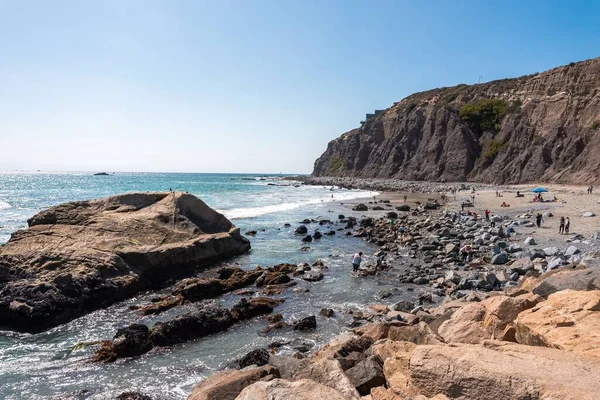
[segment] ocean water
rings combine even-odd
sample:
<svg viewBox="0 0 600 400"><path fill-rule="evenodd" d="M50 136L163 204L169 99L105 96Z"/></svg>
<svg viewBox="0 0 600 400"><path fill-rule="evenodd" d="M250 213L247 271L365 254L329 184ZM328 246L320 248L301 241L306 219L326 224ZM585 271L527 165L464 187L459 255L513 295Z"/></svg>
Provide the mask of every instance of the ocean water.
<svg viewBox="0 0 600 400"><path fill-rule="evenodd" d="M181 190L196 195L231 219L243 231L258 230L250 252L231 261L246 269L286 262L293 263L324 261L327 267L322 282L310 283L299 280L297 287L310 290L304 293L288 290L278 297L286 299L276 310L288 321L313 314L317 315L318 327L315 331L300 333L287 330L265 334L258 333L268 324L261 318L238 324L226 332L172 347L155 349L142 357L121 360L108 366L87 362L95 347L81 344L112 338L117 329L135 322L150 325L189 311L198 305L179 307L159 315L143 317L128 308L131 304L142 304L157 294L169 291L147 293L90 314L45 332L34 335L0 331L0 399L70 398L75 399L112 399L122 391L137 390L158 399L185 399L193 387L200 379L253 349L266 346L273 341L284 341L281 352L291 354L300 346L315 348L327 342L335 335L347 330L352 319L346 310L363 310L374 301L378 290L393 289L393 295L387 303L407 298L408 294L397 288L395 274L384 274L378 277L355 278L350 275L350 260L353 253L363 251L366 255L366 263L375 261L371 255L378 249L360 239L337 234L314 241L307 252L299 251L304 245L293 232L301 220L308 218L336 220L339 213L358 216L344 201L361 198L369 199L377 193L335 188L297 185L278 176L214 174L120 173L108 176L94 176L89 173L0 173L0 244L8 240L12 232L27 227L27 219L40 210L64 202L102 197L123 192ZM213 301L230 307L240 296L229 294ZM330 319L318 316L320 308L333 308L337 313ZM309 232L317 227L309 225Z"/></svg>

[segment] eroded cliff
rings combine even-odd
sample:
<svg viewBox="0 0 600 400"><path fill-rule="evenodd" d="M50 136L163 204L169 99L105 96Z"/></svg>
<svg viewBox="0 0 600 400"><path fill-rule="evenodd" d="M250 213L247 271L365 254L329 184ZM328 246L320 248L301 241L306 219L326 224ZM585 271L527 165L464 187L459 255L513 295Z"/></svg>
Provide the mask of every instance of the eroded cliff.
<svg viewBox="0 0 600 400"><path fill-rule="evenodd" d="M512 79L497 80L487 83L435 89L411 95L329 143L327 149L315 162L313 175L373 178L397 178L405 180L450 181L472 181L492 183L520 183L538 181L570 183L600 183L600 57L560 67L544 72Z"/></svg>

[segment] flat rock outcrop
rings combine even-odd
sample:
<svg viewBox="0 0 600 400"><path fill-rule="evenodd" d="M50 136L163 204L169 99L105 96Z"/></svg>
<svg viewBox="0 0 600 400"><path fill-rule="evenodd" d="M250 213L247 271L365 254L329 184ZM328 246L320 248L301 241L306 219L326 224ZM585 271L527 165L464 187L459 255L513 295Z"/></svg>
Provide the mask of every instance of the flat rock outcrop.
<svg viewBox="0 0 600 400"><path fill-rule="evenodd" d="M415 181L465 181L495 183L515 183L547 181L577 184L600 182L600 171L597 167L600 161L600 57L517 78L498 80L480 84L439 88L411 95L388 108L368 117L360 126L329 142L326 151L314 162L313 177L394 178Z"/></svg>
<svg viewBox="0 0 600 400"><path fill-rule="evenodd" d="M95 200L72 202L59 205L36 214L28 222L30 228L15 232L9 241L0 248L0 323L3 328L31 332L43 330L69 321L96 309L102 308L146 290L162 287L169 282L189 275L217 261L246 252L250 249L250 243L229 220L212 209L195 196L178 192L160 193L131 193Z"/></svg>

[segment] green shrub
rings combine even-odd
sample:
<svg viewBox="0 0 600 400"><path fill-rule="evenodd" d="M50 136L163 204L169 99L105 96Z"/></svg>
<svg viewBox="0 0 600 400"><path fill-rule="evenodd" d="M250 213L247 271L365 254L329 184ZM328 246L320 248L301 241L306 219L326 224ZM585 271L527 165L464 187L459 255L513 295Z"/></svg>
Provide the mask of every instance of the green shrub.
<svg viewBox="0 0 600 400"><path fill-rule="evenodd" d="M460 118L468 124L472 130L480 134L486 131L491 131L495 132L498 130L503 117L507 114L508 107L507 103L499 99L487 99L463 105L459 112Z"/></svg>
<svg viewBox="0 0 600 400"><path fill-rule="evenodd" d="M500 141L495 140L491 140L485 151L483 155L483 157L490 161L494 159L498 153L507 147L508 143L507 143Z"/></svg>
<svg viewBox="0 0 600 400"><path fill-rule="evenodd" d="M343 168L343 161L338 157L334 158L327 169L327 174L331 174L334 173Z"/></svg>
<svg viewBox="0 0 600 400"><path fill-rule="evenodd" d="M518 99L513 101L512 101L507 108L507 113L513 113L519 110L522 105L522 101Z"/></svg>

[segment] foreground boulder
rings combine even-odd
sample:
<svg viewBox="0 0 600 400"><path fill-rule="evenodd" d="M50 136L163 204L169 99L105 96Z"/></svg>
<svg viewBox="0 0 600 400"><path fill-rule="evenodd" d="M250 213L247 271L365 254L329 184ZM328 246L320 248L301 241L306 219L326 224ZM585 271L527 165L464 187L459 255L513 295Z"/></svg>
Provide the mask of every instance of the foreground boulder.
<svg viewBox="0 0 600 400"><path fill-rule="evenodd" d="M235 400L301 400L317 399L338 400L348 400L348 398L337 391L333 389L308 379L303 379L296 381L288 381L280 379L276 379L266 382L257 382L245 388Z"/></svg>
<svg viewBox="0 0 600 400"><path fill-rule="evenodd" d="M548 274L539 278L541 282L532 288L532 292L546 298L552 294L563 290L570 289L579 291L588 290L600 290L600 268L591 268L587 269L567 270Z"/></svg>
<svg viewBox="0 0 600 400"><path fill-rule="evenodd" d="M208 377L196 385L186 400L211 400L215 399L224 400L234 400L244 388L252 384L268 377L279 378L278 370L270 366L262 366L264 367L250 368L242 370L224 370Z"/></svg>
<svg viewBox="0 0 600 400"><path fill-rule="evenodd" d="M600 390L600 360L595 358L554 349L499 342L487 341L484 346L463 344L455 345L417 346L410 357L410 370L409 374L410 386L426 397L442 393L450 398L507 400L554 399L573 400L596 399Z"/></svg>
<svg viewBox="0 0 600 400"><path fill-rule="evenodd" d="M169 281L187 276L217 261L246 252L250 249L250 243L229 220L192 195L176 192L172 193L132 193L95 200L65 203L38 213L29 220L29 229L17 231L6 244L0 247L0 323L2 328L31 332L43 330L69 321L96 309L102 308L146 290L159 288Z"/></svg>
<svg viewBox="0 0 600 400"><path fill-rule="evenodd" d="M516 338L519 343L530 345L550 347L577 352L593 356L600 357L600 291L580 291L567 290L552 294L546 300L535 307L520 314L515 322Z"/></svg>

